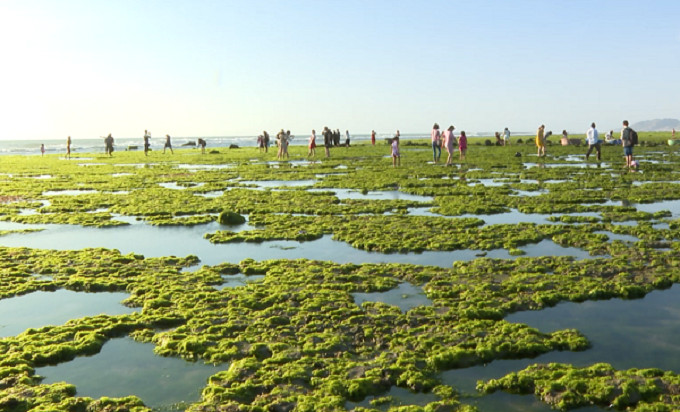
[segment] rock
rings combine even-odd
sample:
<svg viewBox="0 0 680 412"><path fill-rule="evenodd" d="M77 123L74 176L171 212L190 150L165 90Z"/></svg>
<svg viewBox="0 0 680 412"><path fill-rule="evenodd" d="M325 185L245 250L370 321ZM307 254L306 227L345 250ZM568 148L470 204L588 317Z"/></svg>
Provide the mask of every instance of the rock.
<svg viewBox="0 0 680 412"><path fill-rule="evenodd" d="M235 212L228 211L224 211L219 214L218 221L220 224L227 225L236 225L245 223L246 219L241 215Z"/></svg>
<svg viewBox="0 0 680 412"><path fill-rule="evenodd" d="M230 144L229 147L229 149L237 149L240 147L236 144Z"/></svg>

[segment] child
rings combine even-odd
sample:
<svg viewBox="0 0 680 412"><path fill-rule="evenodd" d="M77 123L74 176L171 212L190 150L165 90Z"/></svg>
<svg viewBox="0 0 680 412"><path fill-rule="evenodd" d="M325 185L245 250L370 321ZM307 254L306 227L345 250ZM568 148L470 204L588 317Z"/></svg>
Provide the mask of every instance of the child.
<svg viewBox="0 0 680 412"><path fill-rule="evenodd" d="M45 152L45 148L44 144L41 144L41 149L40 147L41 155L44 156Z"/></svg>
<svg viewBox="0 0 680 412"><path fill-rule="evenodd" d="M313 157L315 156L315 152L316 142L315 143L316 137L315 130L313 129L311 135L309 139L308 149L309 149L308 153L308 157Z"/></svg>
<svg viewBox="0 0 680 412"><path fill-rule="evenodd" d="M398 130L396 134L392 140L392 144L391 149L392 147L393 167L401 166L400 165L399 141L399 138L400 134Z"/></svg>
<svg viewBox="0 0 680 412"><path fill-rule="evenodd" d="M461 162L466 156L467 144L467 139L465 131L461 131L460 137L459 137L458 141L458 145L460 153L460 158Z"/></svg>

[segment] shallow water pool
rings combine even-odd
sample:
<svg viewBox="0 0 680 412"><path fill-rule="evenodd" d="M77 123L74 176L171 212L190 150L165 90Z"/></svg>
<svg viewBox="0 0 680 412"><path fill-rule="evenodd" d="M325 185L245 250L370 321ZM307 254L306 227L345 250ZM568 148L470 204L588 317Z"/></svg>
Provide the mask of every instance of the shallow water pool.
<svg viewBox="0 0 680 412"><path fill-rule="evenodd" d="M30 328L38 328L50 325L61 325L72 319L102 314L111 315L119 315L132 313L141 309L137 308L129 308L120 303L130 295L126 293L120 293L100 292L96 293L76 292L68 290L58 290L53 292L38 291L24 295L0 300L0 337L14 336ZM37 280L49 280L49 277L42 277Z"/></svg>
<svg viewBox="0 0 680 412"><path fill-rule="evenodd" d="M156 356L153 351L154 344L137 342L129 338L117 338L105 343L100 352L94 356L78 357L71 361L54 366L41 367L36 369L37 374L45 377L43 383L54 383L63 381L76 385L77 395L95 398L104 397L120 397L136 395L148 406L156 408L173 406L179 403L189 403L199 401L202 388L206 385L208 378L219 371L227 369L228 365L213 366L197 362L189 362L179 358ZM183 406L174 409L184 410Z"/></svg>

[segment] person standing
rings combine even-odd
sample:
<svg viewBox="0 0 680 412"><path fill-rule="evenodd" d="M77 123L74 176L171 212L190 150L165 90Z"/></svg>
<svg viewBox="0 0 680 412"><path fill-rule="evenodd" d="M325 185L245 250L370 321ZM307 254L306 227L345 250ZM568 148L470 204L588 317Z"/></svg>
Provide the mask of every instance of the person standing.
<svg viewBox="0 0 680 412"><path fill-rule="evenodd" d="M371 143L374 147L375 146L376 138L376 134L375 130L372 130L371 135Z"/></svg>
<svg viewBox="0 0 680 412"><path fill-rule="evenodd" d="M391 150L393 161L393 167L401 166L400 165L400 159L399 142L400 134L399 130L397 130L396 135L393 137L391 146Z"/></svg>
<svg viewBox="0 0 680 412"><path fill-rule="evenodd" d="M595 148L597 155L597 161L601 160L601 142L599 138L598 132L596 128L596 124L593 122L590 128L586 133L586 140L588 144L588 149L586 155L586 160L588 160L591 152Z"/></svg>
<svg viewBox="0 0 680 412"><path fill-rule="evenodd" d="M509 146L510 144L510 136L511 134L508 128L506 126L503 132L503 135L504 145Z"/></svg>
<svg viewBox="0 0 680 412"><path fill-rule="evenodd" d="M315 156L316 138L316 133L314 129L313 128L308 144L308 157L312 157Z"/></svg>
<svg viewBox="0 0 680 412"><path fill-rule="evenodd" d="M148 152L150 147L150 142L151 134L145 129L143 138L144 144L144 152L145 156L148 156Z"/></svg>
<svg viewBox="0 0 680 412"><path fill-rule="evenodd" d="M207 144L205 140L202 138L198 138L197 142L198 144L201 148L201 153L204 154L205 154L205 149Z"/></svg>
<svg viewBox="0 0 680 412"><path fill-rule="evenodd" d="M114 142L114 138L113 138L111 133L106 137L105 138L105 152L110 156L108 157L112 157L113 148Z"/></svg>
<svg viewBox="0 0 680 412"><path fill-rule="evenodd" d="M626 167L631 168L633 164L633 151L632 130L629 126L629 122L625 119L623 122L623 128L621 132L621 136L622 146L624 150L624 154L626 159Z"/></svg>
<svg viewBox="0 0 680 412"><path fill-rule="evenodd" d="M163 154L165 154L166 150L167 149L169 148L171 152L171 154L174 154L171 143L171 138L167 133L166 135L166 140L164 146Z"/></svg>
<svg viewBox="0 0 680 412"><path fill-rule="evenodd" d="M265 131L263 131L263 137L265 153L267 153L270 145L270 138L269 134Z"/></svg>
<svg viewBox="0 0 680 412"><path fill-rule="evenodd" d="M45 148L44 144L41 144L40 150L41 152L41 156L44 156L45 152Z"/></svg>
<svg viewBox="0 0 680 412"><path fill-rule="evenodd" d="M455 128L452 124L444 133L444 144L446 148L448 154L446 164L448 166L452 164L452 159L454 150L457 145L457 142L454 133Z"/></svg>
<svg viewBox="0 0 680 412"><path fill-rule="evenodd" d="M285 134L285 139L283 139L283 154L288 160L289 156L288 147L293 138L293 136L291 136L291 134L290 130L287 130Z"/></svg>
<svg viewBox="0 0 680 412"><path fill-rule="evenodd" d="M350 147L350 135L348 130L346 130L346 143L345 141L346 147Z"/></svg>
<svg viewBox="0 0 680 412"><path fill-rule="evenodd" d="M458 146L460 154L460 160L462 161L466 158L467 144L467 139L465 131L461 131L460 135L458 139Z"/></svg>
<svg viewBox="0 0 680 412"><path fill-rule="evenodd" d="M441 155L441 146L440 139L441 137L438 124L434 123L431 133L431 143L433 151L433 163L437 163Z"/></svg>
<svg viewBox="0 0 680 412"><path fill-rule="evenodd" d="M283 157L283 147L284 143L283 143L286 137L285 132L282 128L279 133L277 133L276 137L278 149L277 154L277 159L282 161Z"/></svg>
<svg viewBox="0 0 680 412"><path fill-rule="evenodd" d="M322 134L324 138L324 143L326 159L330 157L330 148L332 144L332 133L328 127L326 126L323 131Z"/></svg>
<svg viewBox="0 0 680 412"><path fill-rule="evenodd" d="M71 137L69 136L67 137L66 150L66 158L70 159L71 157L71 142L72 144Z"/></svg>
<svg viewBox="0 0 680 412"><path fill-rule="evenodd" d="M537 148L537 156L539 157L544 156L546 155L545 144L545 138L544 134L545 130L545 127L546 126L542 125L538 128L535 141Z"/></svg>

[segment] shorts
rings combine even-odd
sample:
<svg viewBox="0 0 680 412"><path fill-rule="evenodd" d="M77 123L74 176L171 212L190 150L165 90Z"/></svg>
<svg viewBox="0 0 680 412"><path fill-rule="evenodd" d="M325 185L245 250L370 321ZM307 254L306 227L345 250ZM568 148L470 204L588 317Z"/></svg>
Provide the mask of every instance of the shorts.
<svg viewBox="0 0 680 412"><path fill-rule="evenodd" d="M624 146L624 155L628 156L632 156L633 152L633 147L631 146Z"/></svg>

